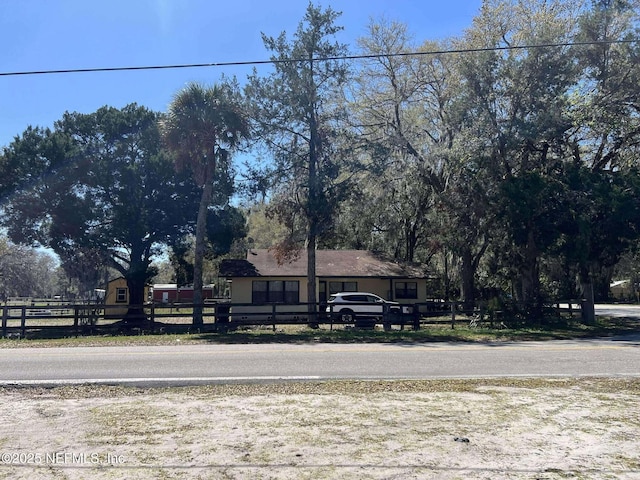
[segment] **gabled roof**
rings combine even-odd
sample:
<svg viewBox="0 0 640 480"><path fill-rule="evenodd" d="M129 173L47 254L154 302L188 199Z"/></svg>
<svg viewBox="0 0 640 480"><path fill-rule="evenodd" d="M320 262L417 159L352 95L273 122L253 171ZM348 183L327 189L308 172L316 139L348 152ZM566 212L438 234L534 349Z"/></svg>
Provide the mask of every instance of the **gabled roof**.
<svg viewBox="0 0 640 480"><path fill-rule="evenodd" d="M384 258L372 252L363 250L316 250L316 276L321 277L365 277L388 278L392 277L409 278L428 278L425 269L415 265L400 264ZM277 276L296 277L307 277L307 251L302 251L299 258L291 262L280 265L270 251L266 249L253 249L248 252L246 260L226 260L222 262L220 274L228 278L237 277L273 277Z"/></svg>

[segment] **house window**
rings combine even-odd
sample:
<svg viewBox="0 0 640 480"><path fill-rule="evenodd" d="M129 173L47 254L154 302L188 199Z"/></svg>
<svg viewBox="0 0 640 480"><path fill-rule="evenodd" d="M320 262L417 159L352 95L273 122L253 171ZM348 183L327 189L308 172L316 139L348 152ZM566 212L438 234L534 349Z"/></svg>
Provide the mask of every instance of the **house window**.
<svg viewBox="0 0 640 480"><path fill-rule="evenodd" d="M284 294L285 296L284 301L288 304L299 303L299 281L285 281L285 287Z"/></svg>
<svg viewBox="0 0 640 480"><path fill-rule="evenodd" d="M357 291L357 282L337 282L329 282L329 293L334 294L344 292L353 292Z"/></svg>
<svg viewBox="0 0 640 480"><path fill-rule="evenodd" d="M417 282L395 282L395 299L418 299L417 290Z"/></svg>
<svg viewBox="0 0 640 480"><path fill-rule="evenodd" d="M299 281L253 281L252 292L252 303L256 304L267 303L299 303Z"/></svg>
<svg viewBox="0 0 640 480"><path fill-rule="evenodd" d="M127 303L127 288L117 288L116 291L116 303Z"/></svg>
<svg viewBox="0 0 640 480"><path fill-rule="evenodd" d="M284 303L284 281L269 281L268 284L268 290L267 301L271 303Z"/></svg>

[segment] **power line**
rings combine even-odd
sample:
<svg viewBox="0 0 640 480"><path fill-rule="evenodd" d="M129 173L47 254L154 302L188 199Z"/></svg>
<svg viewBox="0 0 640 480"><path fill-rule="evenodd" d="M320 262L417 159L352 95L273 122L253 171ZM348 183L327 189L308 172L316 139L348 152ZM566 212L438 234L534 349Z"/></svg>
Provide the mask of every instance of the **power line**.
<svg viewBox="0 0 640 480"><path fill-rule="evenodd" d="M552 43L517 46L454 49L444 50L418 51L383 54L351 55L315 58L315 61L341 61L396 57L426 56L431 55L462 54L486 52L546 48L602 45L623 44L638 42L637 38L632 40L622 40ZM0 72L0 76L18 76L84 73L126 71L157 70L195 68L262 65L267 64L304 63L309 59L271 59L270 60L242 61L184 64L141 66L113 67L83 68L8 72Z"/></svg>

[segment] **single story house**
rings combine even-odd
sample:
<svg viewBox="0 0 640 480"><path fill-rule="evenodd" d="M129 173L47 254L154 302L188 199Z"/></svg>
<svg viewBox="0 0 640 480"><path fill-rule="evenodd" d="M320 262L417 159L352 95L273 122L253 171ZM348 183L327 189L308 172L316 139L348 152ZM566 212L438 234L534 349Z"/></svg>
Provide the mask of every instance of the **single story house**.
<svg viewBox="0 0 640 480"><path fill-rule="evenodd" d="M359 250L316 250L316 286L317 298L311 302L326 302L331 294L348 291L368 292L373 293L383 298L405 304L412 304L424 302L429 298L428 285L430 278L423 267L395 262L369 251ZM221 263L220 275L226 277L231 283L231 304L245 304L245 307L233 307L233 312L256 311L256 308L246 309L251 305L262 306L261 311L271 311L273 304L285 304L290 305L310 303L307 297L307 253L303 250L298 258L290 263L280 264L268 249L253 249L248 251L246 260L226 260ZM305 311L306 307L302 306L299 311Z"/></svg>

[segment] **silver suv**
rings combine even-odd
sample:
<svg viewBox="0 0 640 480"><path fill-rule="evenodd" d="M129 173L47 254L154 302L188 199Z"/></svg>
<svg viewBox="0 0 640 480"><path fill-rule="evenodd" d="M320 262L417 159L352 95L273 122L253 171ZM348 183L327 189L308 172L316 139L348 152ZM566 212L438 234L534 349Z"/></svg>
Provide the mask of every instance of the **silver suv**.
<svg viewBox="0 0 640 480"><path fill-rule="evenodd" d="M334 318L345 323L354 323L357 318L381 318L384 310L384 305L388 306L389 311L397 313L401 313L401 308L399 303L386 300L372 293L360 292L343 292L331 295L328 301L326 312Z"/></svg>

